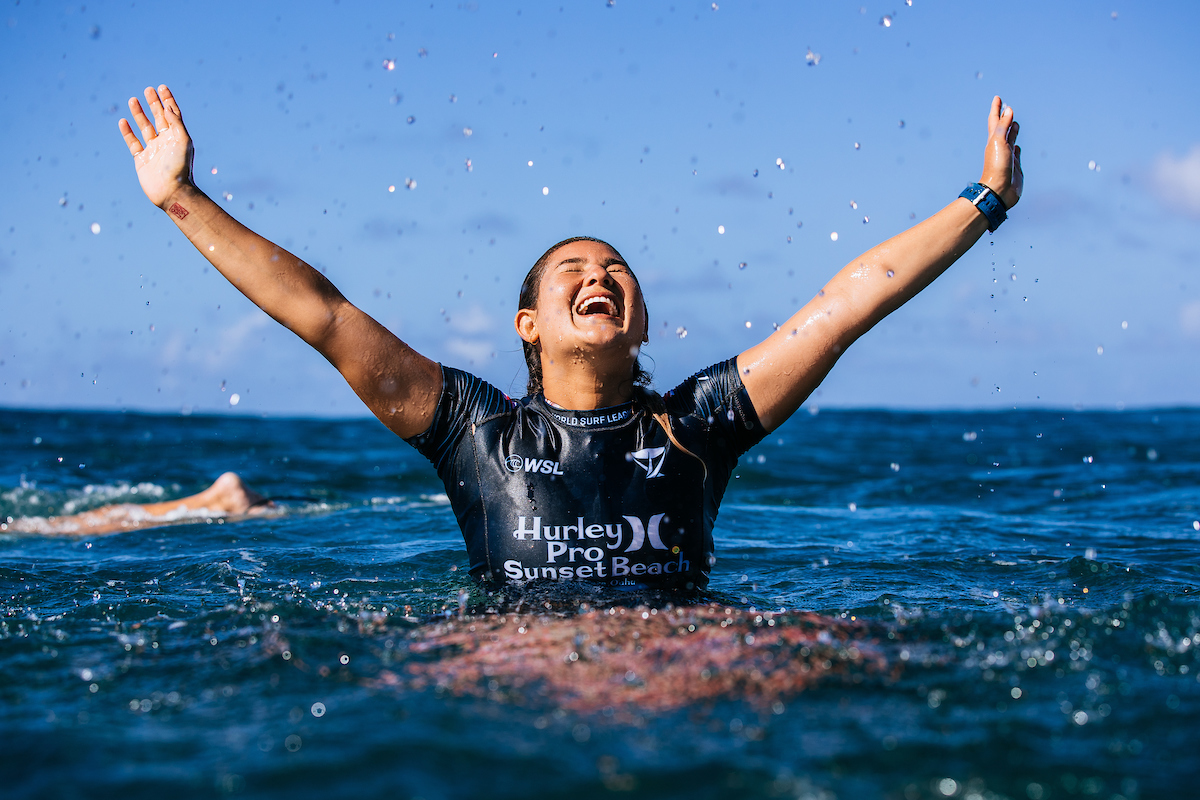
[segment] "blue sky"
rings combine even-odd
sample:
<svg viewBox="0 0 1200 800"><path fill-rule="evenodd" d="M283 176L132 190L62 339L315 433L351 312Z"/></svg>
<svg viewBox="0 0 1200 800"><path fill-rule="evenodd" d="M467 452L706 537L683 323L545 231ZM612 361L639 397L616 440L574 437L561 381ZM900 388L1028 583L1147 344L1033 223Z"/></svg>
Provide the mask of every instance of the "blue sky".
<svg viewBox="0 0 1200 800"><path fill-rule="evenodd" d="M848 352L810 404L820 406L957 407L1193 405L1200 396L1200 132L1198 4L865 2L493 2L355 3L55 4L7 0L0 17L0 367L0 406L337 415L364 413L332 368L237 294L142 195L115 123L128 97L152 82L172 85L196 143L198 184L239 219L323 269L347 296L428 356L472 371L520 395L523 363L511 322L520 278L548 244L577 233L607 238L630 260L648 295L654 334L645 352L660 389L761 339L855 255L943 206L979 175L988 102L997 93L1014 106L1021 123L1027 193L1006 224Z"/></svg>

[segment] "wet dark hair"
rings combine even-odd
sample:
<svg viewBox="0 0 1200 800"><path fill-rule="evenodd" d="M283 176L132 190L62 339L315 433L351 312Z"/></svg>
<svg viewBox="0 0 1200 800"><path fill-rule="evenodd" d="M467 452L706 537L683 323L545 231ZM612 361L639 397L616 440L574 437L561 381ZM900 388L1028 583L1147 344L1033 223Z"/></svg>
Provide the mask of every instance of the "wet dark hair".
<svg viewBox="0 0 1200 800"><path fill-rule="evenodd" d="M707 481L707 468L704 461L679 442L672 429L664 398L651 388L651 374L644 369L639 358L635 362L630 378L634 403L647 411L663 429L671 442L683 452L700 462ZM615 253L620 253L610 244L595 237L577 236L560 241L549 248L535 263L522 282L518 300L518 309L536 310L541 281L554 253L563 246L580 241L594 242L610 248ZM523 340L523 352L528 370L527 395L533 395L544 391L540 352L536 345ZM649 313L644 303L648 334L649 326Z"/></svg>
<svg viewBox="0 0 1200 800"><path fill-rule="evenodd" d="M541 281L554 253L563 246L580 241L594 242L608 247L619 255L618 251L608 243L595 237L577 236L560 241L549 248L535 263L522 282L518 300L518 309L529 309L536 310ZM523 354L526 362L528 375L526 393L532 395L543 392L543 381L540 354L538 346L523 340ZM635 363L631 376L631 381L635 389L649 389L652 379L650 373L645 370L639 359ZM647 330L649 325L649 317L647 309Z"/></svg>

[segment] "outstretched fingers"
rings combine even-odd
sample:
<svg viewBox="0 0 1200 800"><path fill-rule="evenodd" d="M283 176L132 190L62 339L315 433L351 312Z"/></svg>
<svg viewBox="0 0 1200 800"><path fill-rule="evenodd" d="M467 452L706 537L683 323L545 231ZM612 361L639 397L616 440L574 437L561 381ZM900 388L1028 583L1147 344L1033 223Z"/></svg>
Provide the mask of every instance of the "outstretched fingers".
<svg viewBox="0 0 1200 800"><path fill-rule="evenodd" d="M135 156L139 155L144 149L142 144L133 132L132 128L127 120L122 117L118 122L119 129L132 155Z"/></svg>
<svg viewBox="0 0 1200 800"><path fill-rule="evenodd" d="M154 122L157 132L161 133L167 129L167 121L162 102L156 90L151 87L147 87L144 92L146 99L149 104L154 118Z"/></svg>
<svg viewBox="0 0 1200 800"><path fill-rule="evenodd" d="M135 123L142 135L142 139L148 144L157 134L154 126L150 121L137 98L131 97L129 101L129 107Z"/></svg>
<svg viewBox="0 0 1200 800"><path fill-rule="evenodd" d="M165 84L159 85L159 93L165 108L182 122L182 115L177 103L170 89Z"/></svg>
<svg viewBox="0 0 1200 800"><path fill-rule="evenodd" d="M1019 123L1014 120L1010 126L1008 132L1006 139L1009 145L1015 145L1020 126Z"/></svg>

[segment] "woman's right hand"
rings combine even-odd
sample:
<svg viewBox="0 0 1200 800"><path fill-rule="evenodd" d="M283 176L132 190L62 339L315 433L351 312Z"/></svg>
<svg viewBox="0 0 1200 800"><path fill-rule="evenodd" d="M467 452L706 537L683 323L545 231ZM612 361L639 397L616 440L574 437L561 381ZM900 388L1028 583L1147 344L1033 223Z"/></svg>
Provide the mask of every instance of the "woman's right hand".
<svg viewBox="0 0 1200 800"><path fill-rule="evenodd" d="M193 185L192 169L194 147L181 117L178 105L165 83L156 90L148 86L144 93L154 118L152 125L137 98L129 98L129 108L145 143L140 142L126 118L119 119L118 126L133 157L136 171L141 187L149 199L165 211L172 196L181 188Z"/></svg>

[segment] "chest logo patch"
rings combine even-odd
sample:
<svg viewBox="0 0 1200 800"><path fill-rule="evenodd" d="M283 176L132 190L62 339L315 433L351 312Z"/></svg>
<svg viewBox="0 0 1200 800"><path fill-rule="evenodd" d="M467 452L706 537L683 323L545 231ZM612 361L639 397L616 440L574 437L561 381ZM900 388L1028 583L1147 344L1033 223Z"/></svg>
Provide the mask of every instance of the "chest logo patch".
<svg viewBox="0 0 1200 800"><path fill-rule="evenodd" d="M647 472L647 479L659 477L665 459L666 447L647 448L634 451L629 456Z"/></svg>
<svg viewBox="0 0 1200 800"><path fill-rule="evenodd" d="M564 475L559 462L546 459L527 458L516 454L512 454L503 460L503 465L507 471L514 474L521 473L537 473L549 475Z"/></svg>

